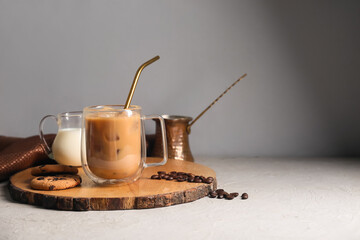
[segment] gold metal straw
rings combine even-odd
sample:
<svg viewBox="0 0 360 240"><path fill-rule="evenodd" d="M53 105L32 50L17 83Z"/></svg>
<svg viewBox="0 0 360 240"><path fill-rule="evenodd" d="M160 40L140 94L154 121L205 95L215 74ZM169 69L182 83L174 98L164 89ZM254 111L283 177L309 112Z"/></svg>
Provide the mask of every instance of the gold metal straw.
<svg viewBox="0 0 360 240"><path fill-rule="evenodd" d="M161 57L157 56L153 58L142 64L138 69L135 75L130 91L127 99L125 105L124 109L125 109L129 108L131 101L133 97L138 80L143 69L147 66L154 62L160 58Z"/></svg>
<svg viewBox="0 0 360 240"><path fill-rule="evenodd" d="M234 86L241 80L247 76L246 72L244 75L243 75L237 80L229 87L218 97L203 111L187 126L187 131L189 135L191 132L191 127L204 113L208 110L222 97Z"/></svg>

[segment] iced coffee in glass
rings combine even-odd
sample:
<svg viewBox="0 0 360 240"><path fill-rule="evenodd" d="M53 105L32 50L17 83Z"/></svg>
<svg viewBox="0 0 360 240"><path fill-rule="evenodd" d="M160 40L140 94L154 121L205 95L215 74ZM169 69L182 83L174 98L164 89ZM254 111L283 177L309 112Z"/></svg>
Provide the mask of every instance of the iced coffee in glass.
<svg viewBox="0 0 360 240"><path fill-rule="evenodd" d="M161 116L141 116L141 107L132 105L126 110L123 105L103 105L84 108L83 113L82 150L82 165L86 174L94 181L98 183L115 183L136 181L140 176L144 167L162 165L166 163L167 159L167 151L164 151L164 157L162 162L153 164L146 164L145 160L146 152L145 136L143 122L146 119L159 119L161 123L163 120ZM166 146L166 138L163 138L164 146ZM165 130L163 123L163 132Z"/></svg>

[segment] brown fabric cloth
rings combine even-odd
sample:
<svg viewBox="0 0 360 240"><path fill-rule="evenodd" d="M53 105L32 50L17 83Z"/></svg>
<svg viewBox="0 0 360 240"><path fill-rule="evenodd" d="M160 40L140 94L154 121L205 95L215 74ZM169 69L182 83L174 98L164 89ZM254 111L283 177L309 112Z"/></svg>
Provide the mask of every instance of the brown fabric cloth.
<svg viewBox="0 0 360 240"><path fill-rule="evenodd" d="M7 180L12 174L30 167L42 164L51 163L55 163L55 161L49 158L46 153L45 147L41 140L39 136L33 136L26 138L18 138L12 137L0 136L0 181ZM56 135L55 134L44 135L50 147Z"/></svg>

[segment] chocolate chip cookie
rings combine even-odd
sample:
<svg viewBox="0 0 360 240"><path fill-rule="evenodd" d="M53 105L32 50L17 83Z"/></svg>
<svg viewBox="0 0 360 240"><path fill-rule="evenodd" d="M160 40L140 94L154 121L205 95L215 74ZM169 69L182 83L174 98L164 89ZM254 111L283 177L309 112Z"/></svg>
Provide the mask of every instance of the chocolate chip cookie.
<svg viewBox="0 0 360 240"><path fill-rule="evenodd" d="M30 184L33 189L42 190L61 190L70 188L75 187L81 184L81 177L77 175L73 175L65 174L66 175L60 174L62 175L48 176L42 176L36 177L32 180Z"/></svg>
<svg viewBox="0 0 360 240"><path fill-rule="evenodd" d="M46 176L60 174L76 174L78 173L78 169L77 168L72 166L62 165L57 164L55 165L43 165L35 167L32 168L31 173L32 175L37 176Z"/></svg>

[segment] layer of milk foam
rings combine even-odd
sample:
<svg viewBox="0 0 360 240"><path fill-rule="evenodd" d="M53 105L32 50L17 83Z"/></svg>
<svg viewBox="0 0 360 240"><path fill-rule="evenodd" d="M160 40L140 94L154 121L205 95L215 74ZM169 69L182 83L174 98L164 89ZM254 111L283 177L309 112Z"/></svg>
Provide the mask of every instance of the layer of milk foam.
<svg viewBox="0 0 360 240"><path fill-rule="evenodd" d="M81 128L68 128L59 130L55 138L52 148L54 159L60 164L75 166L81 166Z"/></svg>

